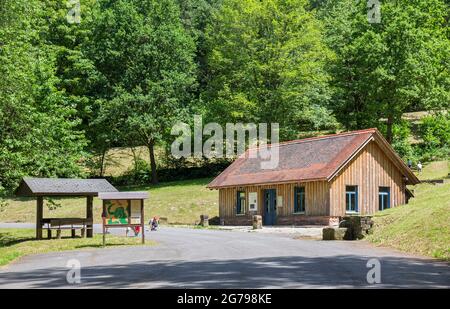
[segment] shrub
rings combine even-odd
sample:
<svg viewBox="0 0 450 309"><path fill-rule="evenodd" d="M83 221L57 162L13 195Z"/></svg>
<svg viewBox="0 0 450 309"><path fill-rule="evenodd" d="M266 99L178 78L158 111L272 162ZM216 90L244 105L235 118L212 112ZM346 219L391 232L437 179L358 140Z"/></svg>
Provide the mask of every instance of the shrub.
<svg viewBox="0 0 450 309"><path fill-rule="evenodd" d="M0 213L5 211L8 206L9 205L7 201L1 198L0 199Z"/></svg>
<svg viewBox="0 0 450 309"><path fill-rule="evenodd" d="M4 197L6 192L5 192L4 188L0 185L0 213L5 211L8 205L9 205L7 201L4 199L2 198Z"/></svg>
<svg viewBox="0 0 450 309"><path fill-rule="evenodd" d="M405 161L409 159L416 163L417 160L416 155L412 146L409 140L408 140L411 135L411 130L409 121L402 120L401 122L393 126L393 139L392 146L396 151Z"/></svg>
<svg viewBox="0 0 450 309"><path fill-rule="evenodd" d="M419 130L420 135L423 140L423 144L418 147L416 151L419 154L423 161L429 161L448 158L450 153L450 114L438 114L436 115L431 115L423 118Z"/></svg>
<svg viewBox="0 0 450 309"><path fill-rule="evenodd" d="M450 114L436 114L438 115L428 116L423 118L422 123L420 127L420 134L424 141L426 147L431 148L436 148L450 146Z"/></svg>

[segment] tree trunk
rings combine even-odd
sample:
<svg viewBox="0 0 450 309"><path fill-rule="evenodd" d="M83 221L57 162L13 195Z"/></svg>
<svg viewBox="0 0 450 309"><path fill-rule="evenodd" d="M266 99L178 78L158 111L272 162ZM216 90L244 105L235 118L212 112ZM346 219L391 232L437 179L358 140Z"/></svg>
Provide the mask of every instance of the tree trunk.
<svg viewBox="0 0 450 309"><path fill-rule="evenodd" d="M134 175L136 176L138 172L138 159L137 155L136 150L134 147L130 147L133 157L134 163Z"/></svg>
<svg viewBox="0 0 450 309"><path fill-rule="evenodd" d="M107 151L108 150L103 150L102 152L101 159L100 165L101 163L100 170L100 177L103 177L104 173L104 169L105 159Z"/></svg>
<svg viewBox="0 0 450 309"><path fill-rule="evenodd" d="M152 184L156 184L158 183L156 167L156 163L154 151L154 142L152 139L148 145L149 154L150 158L151 176L151 182Z"/></svg>
<svg viewBox="0 0 450 309"><path fill-rule="evenodd" d="M392 128L393 126L393 117L388 115L387 126L386 138L389 143L392 144L393 136Z"/></svg>

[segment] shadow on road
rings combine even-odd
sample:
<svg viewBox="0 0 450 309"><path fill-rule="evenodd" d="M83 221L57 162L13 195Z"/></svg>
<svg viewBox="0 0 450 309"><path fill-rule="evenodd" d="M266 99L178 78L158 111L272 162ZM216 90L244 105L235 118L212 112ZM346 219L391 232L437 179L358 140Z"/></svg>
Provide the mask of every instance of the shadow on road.
<svg viewBox="0 0 450 309"><path fill-rule="evenodd" d="M236 260L170 261L151 261L140 263L87 267L82 267L81 272L82 277L80 287L100 287L117 288L142 287L181 288L246 288L289 287L295 288L304 287L370 287L365 278L369 270L366 266L368 259L360 256L346 255L340 256L307 258L303 257L279 257ZM379 259L381 263L381 277L382 283L378 287L397 288L423 288L450 287L450 269L447 263L431 263L427 261L418 259L391 257L384 257ZM61 268L35 270L24 272L6 272L0 273L0 287L8 287L17 284L32 288L46 288L67 287L66 276L68 269Z"/></svg>

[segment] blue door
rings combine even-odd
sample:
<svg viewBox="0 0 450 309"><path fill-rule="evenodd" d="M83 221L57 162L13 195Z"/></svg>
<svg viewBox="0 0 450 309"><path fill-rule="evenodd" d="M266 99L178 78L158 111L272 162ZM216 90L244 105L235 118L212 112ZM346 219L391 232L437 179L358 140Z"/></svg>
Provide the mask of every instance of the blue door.
<svg viewBox="0 0 450 309"><path fill-rule="evenodd" d="M266 189L268 190L264 190L264 225L275 225L276 223L276 190L274 189Z"/></svg>

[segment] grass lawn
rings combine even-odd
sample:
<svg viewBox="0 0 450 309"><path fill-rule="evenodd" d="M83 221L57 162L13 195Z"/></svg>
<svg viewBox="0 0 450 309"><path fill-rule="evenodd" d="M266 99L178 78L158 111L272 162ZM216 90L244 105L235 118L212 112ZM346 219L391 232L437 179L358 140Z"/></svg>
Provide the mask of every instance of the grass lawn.
<svg viewBox="0 0 450 309"><path fill-rule="evenodd" d="M150 197L145 204L145 213L146 223L155 215L168 218L169 223L188 224L193 224L198 221L201 214L208 214L211 218L218 215L218 191L206 189L206 185L212 180L208 178L202 179L182 181L164 183L154 186L148 187L136 187L120 188L120 190L125 190L136 191L140 190L149 191ZM7 199L9 204L4 210L0 212L0 222L35 222L36 203L34 199L29 199L22 198L18 199ZM54 200L62 205L53 211L44 206L44 217L58 218L61 217L85 217L86 201L84 198L65 198ZM101 224L101 201L94 198L94 221Z"/></svg>
<svg viewBox="0 0 450 309"><path fill-rule="evenodd" d="M437 258L450 261L450 182L447 182L441 185L424 184L420 184L414 187L414 191L415 197L406 205L376 213L374 217L375 225L373 234L368 237L368 240L380 245L393 247L403 251ZM424 167L423 173L419 175L421 179L438 179L448 175L449 170L448 162L435 162Z"/></svg>
<svg viewBox="0 0 450 309"><path fill-rule="evenodd" d="M450 161L438 161L434 162L428 163L424 166L423 171L420 175L418 175L421 180L429 180L444 179L448 177L450 172Z"/></svg>
<svg viewBox="0 0 450 309"><path fill-rule="evenodd" d="M129 147L122 147L118 148L113 148L108 151L105 158L104 175L109 176L118 176L122 175L126 172L133 170L134 166L134 157L132 149ZM149 163L149 153L146 147L141 146L139 147L133 147L136 157ZM156 161L158 166L160 166L163 164L162 159L165 155L163 149L156 147L155 152Z"/></svg>
<svg viewBox="0 0 450 309"><path fill-rule="evenodd" d="M102 235L94 235L94 238L66 238L64 233L66 232L68 237L70 231L63 231L63 239L42 240L38 241L34 239L35 233L35 229L0 229L0 267L5 265L16 259L26 255L73 250L89 249L98 248L102 248ZM141 237L123 237L107 235L106 247L111 247L137 245L141 245ZM146 240L146 246L156 245L156 241Z"/></svg>

